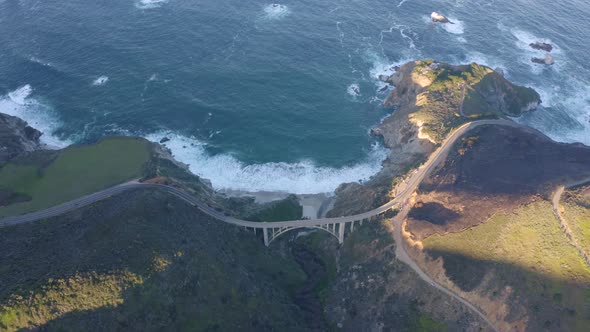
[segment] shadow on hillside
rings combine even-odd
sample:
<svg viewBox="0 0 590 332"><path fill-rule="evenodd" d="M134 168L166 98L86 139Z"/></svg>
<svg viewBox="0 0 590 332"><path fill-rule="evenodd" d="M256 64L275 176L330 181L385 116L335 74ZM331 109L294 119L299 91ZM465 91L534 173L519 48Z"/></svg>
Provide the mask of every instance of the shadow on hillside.
<svg viewBox="0 0 590 332"><path fill-rule="evenodd" d="M468 292L476 290L481 293L483 287L486 297L493 300L500 299L508 294L508 298L505 302L510 306L509 320L517 321L527 315L531 316L527 326L527 331L553 330L575 330L575 326L588 326L590 322L590 283L559 279L536 271L505 262L497 262L474 259L455 252L439 250L426 250L427 254L433 259L441 257L444 261L444 267L447 277L451 280L461 289ZM489 281L490 276L494 277Z"/></svg>
<svg viewBox="0 0 590 332"><path fill-rule="evenodd" d="M479 194L538 194L553 190L555 186L573 178L583 178L590 175L590 148L579 145L570 145L552 142L543 137L513 128L502 126L487 126L474 129L465 137L475 137L475 143L471 146L464 146L465 142L459 141L443 166L438 168L431 176L422 183L419 192L442 191L456 191L473 192ZM459 155L460 150L464 155Z"/></svg>
<svg viewBox="0 0 590 332"><path fill-rule="evenodd" d="M65 312L45 325L40 330L155 330L159 329L186 330L204 329L215 330L271 330L306 329L305 322L298 319L301 315L300 309L293 303L291 293L306 278L296 262L264 247L263 243L251 232L213 220L185 202L158 191L138 190L117 196L63 216L35 223L0 229L0 262L0 302L6 304L13 295L34 291L42 302L21 302L39 315L30 321L43 320L57 307ZM124 290L120 296L123 304L84 311L77 303L96 299L76 300L85 294L84 289L73 289L73 298L45 298L44 288L52 285L52 280L67 279L77 276L83 279L92 274L119 274L126 271L140 276L144 282ZM119 297L117 290L96 286L102 292L95 301L103 297Z"/></svg>

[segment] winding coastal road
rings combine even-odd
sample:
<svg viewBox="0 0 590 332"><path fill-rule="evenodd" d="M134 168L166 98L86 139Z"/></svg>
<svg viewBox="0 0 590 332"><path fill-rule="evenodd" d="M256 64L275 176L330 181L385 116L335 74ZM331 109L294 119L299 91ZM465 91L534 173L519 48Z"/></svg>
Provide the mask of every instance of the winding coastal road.
<svg viewBox="0 0 590 332"><path fill-rule="evenodd" d="M252 222L231 217L210 207L193 196L179 189L167 185L141 183L134 181L126 183L94 193L72 201L40 211L14 217L10 217L0 220L0 227L3 227L27 223L60 215L69 212L132 189L145 188L157 189L178 197L195 206L203 212L212 217L226 223L238 226L253 228L308 227L315 227L322 225L353 222L357 220L369 219L382 214L395 207L401 206L400 212L393 219L397 258L406 264L417 273L419 277L433 287L458 300L478 315L495 330L494 326L480 310L470 303L434 281L410 258L403 245L403 222L411 208L407 202L423 180L440 162L444 160L456 141L468 131L483 125L498 125L523 128L530 128L509 120L499 119L497 120L478 120L463 125L452 132L430 156L426 162L421 166L404 182L397 189L398 195L387 203L373 210L357 215L306 220L296 220L272 222Z"/></svg>
<svg viewBox="0 0 590 332"><path fill-rule="evenodd" d="M136 181L127 182L47 209L22 215L0 219L0 227L4 227L31 222L56 216L69 212L132 189L147 188L158 189L178 197L197 207L203 212L223 222L239 226L253 228L260 228L271 225L276 228L296 226L300 227L340 223L371 218L382 214L396 206L405 203L410 197L424 178L444 159L456 141L468 131L483 125L498 125L529 128L512 121L500 119L501 120L482 120L470 122L456 129L441 145L437 150L433 152L427 161L412 174L406 182L401 184L402 188L397 189L398 194L394 199L379 207L361 214L340 217L302 220L297 220L270 222L254 222L231 217L210 207L193 196L177 188L165 185L141 183Z"/></svg>

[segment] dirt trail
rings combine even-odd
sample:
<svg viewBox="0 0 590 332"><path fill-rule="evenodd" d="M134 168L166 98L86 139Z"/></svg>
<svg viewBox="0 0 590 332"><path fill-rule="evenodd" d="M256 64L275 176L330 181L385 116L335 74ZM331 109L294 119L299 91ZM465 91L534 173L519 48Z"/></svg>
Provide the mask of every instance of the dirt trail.
<svg viewBox="0 0 590 332"><path fill-rule="evenodd" d="M561 198L566 188L571 188L588 183L590 183L590 178L580 181L564 186L559 186L555 192L552 198L552 204L554 213L559 221L560 227L568 239L571 245L575 247L579 254L590 267L590 257L586 254L573 235L569 224L564 216L563 216L560 205Z"/></svg>

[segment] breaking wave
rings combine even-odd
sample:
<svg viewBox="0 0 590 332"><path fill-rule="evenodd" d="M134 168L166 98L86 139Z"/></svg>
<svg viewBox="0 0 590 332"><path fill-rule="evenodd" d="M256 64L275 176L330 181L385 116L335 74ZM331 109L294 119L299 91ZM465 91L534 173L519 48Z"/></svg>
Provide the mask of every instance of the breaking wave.
<svg viewBox="0 0 590 332"><path fill-rule="evenodd" d="M33 93L33 88L28 84L18 88L4 96L0 96L0 113L4 113L9 115L16 116L24 120L31 126L39 130L44 134L41 137L41 142L52 148L61 148L70 145L72 142L59 137L53 134L62 125L55 113L50 107L40 102L36 99L31 97Z"/></svg>
<svg viewBox="0 0 590 332"><path fill-rule="evenodd" d="M93 81L92 85L95 86L100 86L104 85L108 82L109 78L106 76L100 76Z"/></svg>
<svg viewBox="0 0 590 332"><path fill-rule="evenodd" d="M273 4L269 4L264 7L265 17L268 19L275 20L280 19L288 15L290 12L289 8L285 5L274 3Z"/></svg>
<svg viewBox="0 0 590 332"><path fill-rule="evenodd" d="M168 2L168 0L140 0L136 2L136 7L140 9L149 9L161 7L164 3Z"/></svg>
<svg viewBox="0 0 590 332"><path fill-rule="evenodd" d="M158 143L163 136L171 139L164 144L172 151L174 158L189 165L189 169L195 174L211 181L214 188L218 190L228 189L250 191L286 191L297 194L332 193L340 184L349 182L366 181L381 170L381 165L388 154L388 150L378 144L374 145L365 161L358 164L341 168L335 168L318 166L310 161L303 161L295 163L276 162L260 164L247 165L241 162L231 155L227 154L209 155L205 149L206 144L194 138L163 131L147 135L146 139Z"/></svg>

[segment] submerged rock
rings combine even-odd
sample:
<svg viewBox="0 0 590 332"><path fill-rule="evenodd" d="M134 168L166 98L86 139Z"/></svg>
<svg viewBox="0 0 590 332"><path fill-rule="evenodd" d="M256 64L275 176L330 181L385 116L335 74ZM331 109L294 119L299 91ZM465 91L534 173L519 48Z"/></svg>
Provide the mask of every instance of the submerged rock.
<svg viewBox="0 0 590 332"><path fill-rule="evenodd" d="M529 46L534 49L538 50L542 50L547 52L551 52L553 48L553 45L547 43L541 42L537 42L533 43L530 43Z"/></svg>
<svg viewBox="0 0 590 332"><path fill-rule="evenodd" d="M431 18L433 22L447 24L455 24L443 15L436 12L432 12L431 14Z"/></svg>
<svg viewBox="0 0 590 332"><path fill-rule="evenodd" d="M163 137L159 142L161 144L165 143L171 140L167 137Z"/></svg>
<svg viewBox="0 0 590 332"><path fill-rule="evenodd" d="M534 63L545 65L553 65L555 62L554 58L550 55L548 54L543 58L533 58L530 60Z"/></svg>

